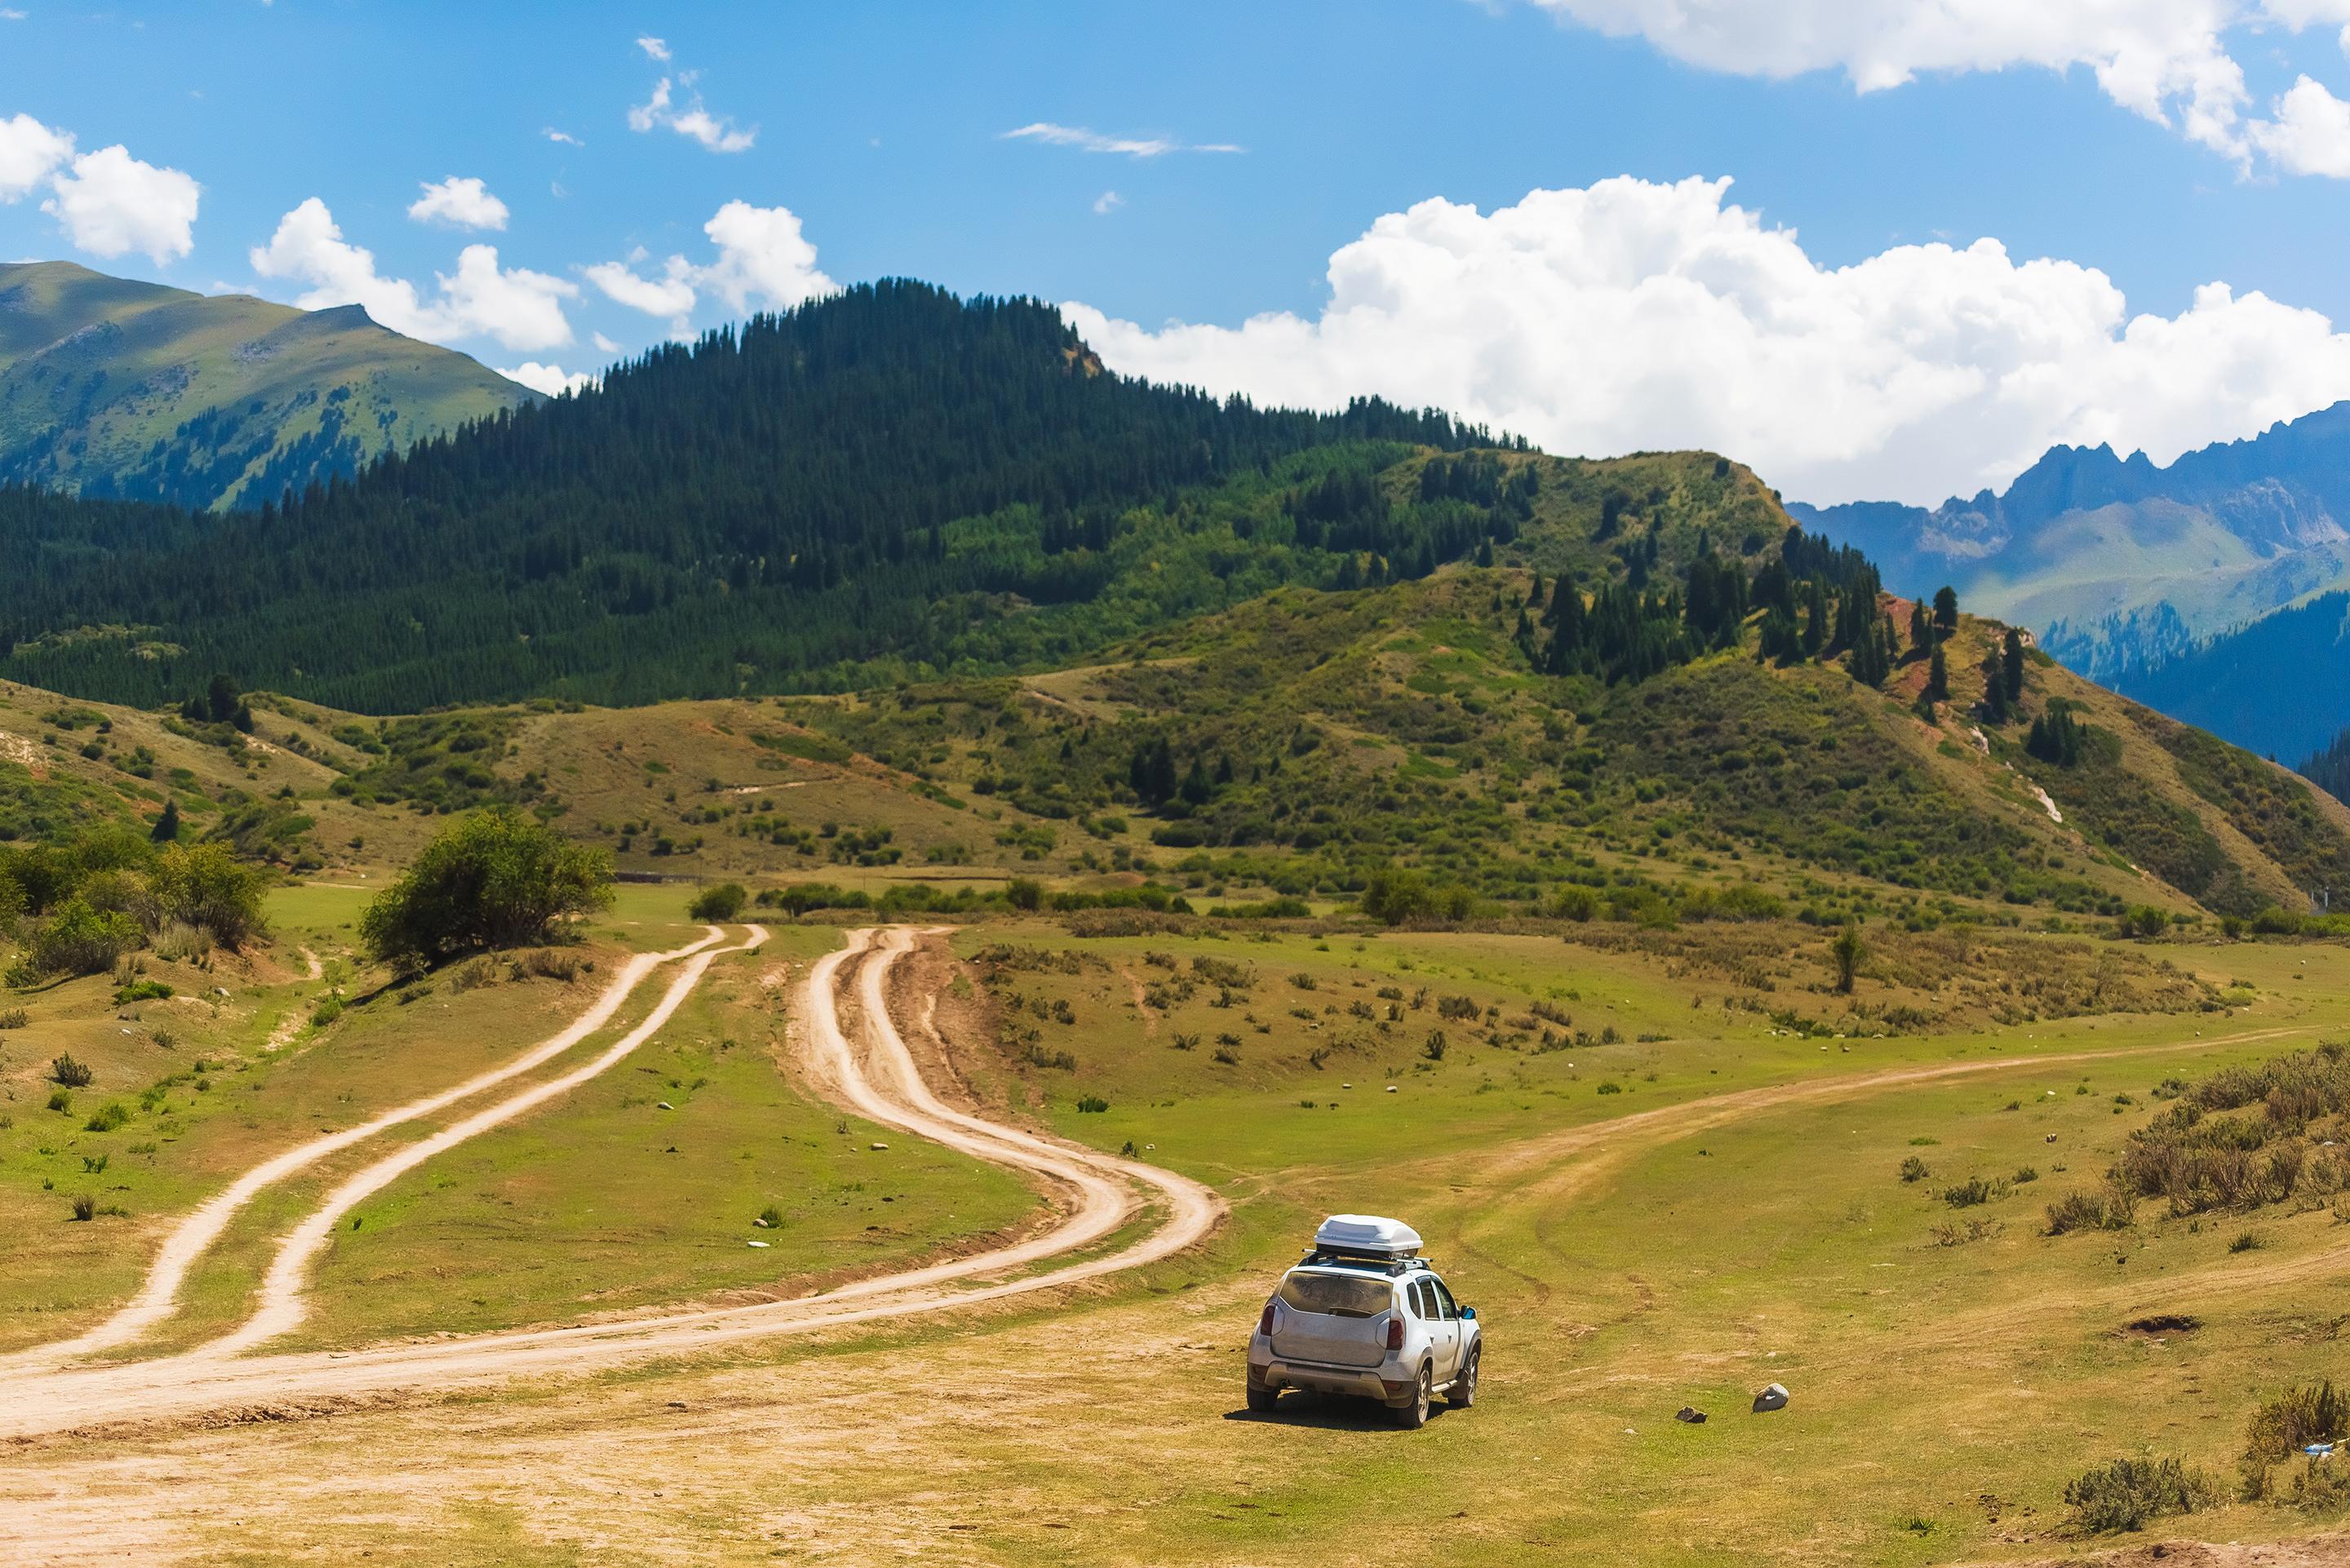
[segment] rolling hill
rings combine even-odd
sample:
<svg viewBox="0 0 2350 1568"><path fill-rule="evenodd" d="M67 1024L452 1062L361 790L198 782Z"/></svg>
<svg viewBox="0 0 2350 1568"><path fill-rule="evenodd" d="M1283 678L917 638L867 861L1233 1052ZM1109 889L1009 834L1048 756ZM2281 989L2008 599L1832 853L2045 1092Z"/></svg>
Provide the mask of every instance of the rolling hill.
<svg viewBox="0 0 2350 1568"><path fill-rule="evenodd" d="M359 306L307 312L244 296L207 296L99 274L68 263L0 264L0 483L33 484L88 496L164 502L192 509L256 504L440 432L537 400L539 396L457 352L404 337L375 324Z"/></svg>

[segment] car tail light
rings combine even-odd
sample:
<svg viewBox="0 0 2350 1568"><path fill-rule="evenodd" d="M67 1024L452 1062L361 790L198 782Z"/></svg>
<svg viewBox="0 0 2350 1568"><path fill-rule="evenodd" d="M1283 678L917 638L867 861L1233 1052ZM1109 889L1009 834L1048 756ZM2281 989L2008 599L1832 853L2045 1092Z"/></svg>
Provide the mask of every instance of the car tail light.
<svg viewBox="0 0 2350 1568"><path fill-rule="evenodd" d="M1388 1320L1387 1337L1387 1348L1392 1351L1402 1350L1406 1333L1400 1316L1391 1314Z"/></svg>
<svg viewBox="0 0 2350 1568"><path fill-rule="evenodd" d="M1260 1333L1269 1337L1274 1333L1274 1303L1269 1300L1263 1310L1258 1327Z"/></svg>

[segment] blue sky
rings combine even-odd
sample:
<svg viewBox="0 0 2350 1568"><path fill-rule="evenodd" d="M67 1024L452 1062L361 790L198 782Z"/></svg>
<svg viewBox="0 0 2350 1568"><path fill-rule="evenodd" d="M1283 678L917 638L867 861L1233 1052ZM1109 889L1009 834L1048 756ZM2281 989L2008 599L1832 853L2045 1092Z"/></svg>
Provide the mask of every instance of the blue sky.
<svg viewBox="0 0 2350 1568"><path fill-rule="evenodd" d="M792 285L911 274L956 287L1080 302L1119 367L1308 402L1363 390L1460 406L1565 451L1627 443L1722 445L1819 500L1886 493L1922 501L2012 472L2051 439L2106 439L2168 456L2350 394L2350 278L2336 257L2350 203L2350 109L2336 148L2328 114L2350 79L2332 0L2147 1L2137 35L2018 38L2003 0L1948 0L1983 16L1968 36L1828 38L1792 60L1721 33L1785 12L1772 37L1820 33L1823 0L1742 0L1713 36L1681 33L1663 0L1367 0L1278 5L460 5L285 0L84 10L0 0L0 114L199 183L193 216L125 172L122 201L161 200L166 216L104 223L108 170L84 175L84 234L42 182L0 205L0 253L309 303L356 286L317 256L326 216L382 279L414 285L417 329L496 364L588 371L672 331L676 317L620 304L587 270L616 263L657 282L675 254L694 327L791 298ZM501 333L498 297L434 312L435 284L470 244L544 281ZM1523 218L1512 231L1450 217L1358 261L1352 290L1331 284L1332 257L1383 219L1430 200ZM709 224L725 204L787 215L757 232L815 252L731 274ZM411 219L425 182L473 179L505 209L503 228ZM2152 39L2171 84L2147 107L2102 78ZM2228 129L2197 130L2198 81L2214 59L2241 74ZM1141 156L1009 131L1037 124L1196 149ZM268 272L251 254L310 200L325 210ZM1581 192L1628 176L1614 201L1518 210L1531 192ZM2260 320L2197 295L2214 281L2276 303ZM1527 249L1573 252L1564 282L1512 269ZM711 118L717 151L671 124L697 102ZM2164 344L2140 348L2125 323L2143 314L2168 327ZM670 103L640 131L629 120L667 77ZM1706 350L1723 343L1729 389L1707 384ZM1788 274L1802 267L1869 274L1825 286ZM1693 279L1703 296L1686 315L1659 296ZM1939 319L1951 341L1918 350L1919 315ZM1986 237L2005 248L2004 270L1965 258ZM1265 312L1289 313L1294 330L1236 331ZM1863 93L1855 83L1914 67L1916 79ZM2062 279L2016 270L2042 256L2071 265ZM2277 102L2307 75L2299 124ZM1804 430L1787 426L1789 402L1815 402ZM2091 270L2116 298L2083 306Z"/></svg>

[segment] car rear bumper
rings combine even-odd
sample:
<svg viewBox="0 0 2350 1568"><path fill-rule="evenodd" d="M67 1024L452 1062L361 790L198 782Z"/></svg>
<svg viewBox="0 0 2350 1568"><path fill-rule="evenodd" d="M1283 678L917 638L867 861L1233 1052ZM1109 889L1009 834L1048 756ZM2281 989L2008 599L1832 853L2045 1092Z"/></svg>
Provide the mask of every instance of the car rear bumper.
<svg viewBox="0 0 2350 1568"><path fill-rule="evenodd" d="M1275 1358L1268 1363L1250 1363L1248 1378L1250 1388L1265 1391L1290 1389L1369 1398L1398 1407L1410 1403L1416 1396L1416 1379L1383 1377L1382 1373L1396 1368L1348 1366Z"/></svg>

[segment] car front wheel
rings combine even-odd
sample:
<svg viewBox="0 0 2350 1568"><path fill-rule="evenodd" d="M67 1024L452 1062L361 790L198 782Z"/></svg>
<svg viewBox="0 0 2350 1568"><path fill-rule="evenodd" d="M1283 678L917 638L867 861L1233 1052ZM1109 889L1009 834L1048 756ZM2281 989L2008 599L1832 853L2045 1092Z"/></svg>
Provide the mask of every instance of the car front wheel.
<svg viewBox="0 0 2350 1568"><path fill-rule="evenodd" d="M1430 1370L1423 1365L1418 1375L1413 1396L1409 1403L1392 1411L1397 1424L1406 1429L1417 1429L1425 1425L1430 1412L1431 1386Z"/></svg>
<svg viewBox="0 0 2350 1568"><path fill-rule="evenodd" d="M1465 1366L1447 1392L1447 1404L1455 1408L1467 1408L1473 1405L1477 1392L1482 1346L1472 1346Z"/></svg>

